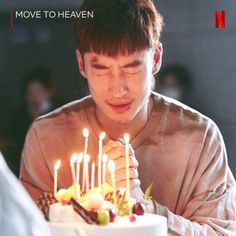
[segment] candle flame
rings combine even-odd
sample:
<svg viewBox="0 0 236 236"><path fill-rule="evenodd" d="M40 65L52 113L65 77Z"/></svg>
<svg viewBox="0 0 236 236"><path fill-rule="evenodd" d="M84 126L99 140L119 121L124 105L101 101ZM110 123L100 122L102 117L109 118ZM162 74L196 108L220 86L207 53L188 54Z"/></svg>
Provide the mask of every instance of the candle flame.
<svg viewBox="0 0 236 236"><path fill-rule="evenodd" d="M87 128L84 128L83 131L83 135L86 139L89 135L89 132Z"/></svg>
<svg viewBox="0 0 236 236"><path fill-rule="evenodd" d="M61 164L61 160L57 160L54 166L54 170L58 170L60 168Z"/></svg>
<svg viewBox="0 0 236 236"><path fill-rule="evenodd" d="M99 139L102 140L105 138L106 135L105 132L102 132L101 134L100 132Z"/></svg>
<svg viewBox="0 0 236 236"><path fill-rule="evenodd" d="M130 139L129 135L127 133L125 134L124 135L124 139L126 143L129 143Z"/></svg>
<svg viewBox="0 0 236 236"><path fill-rule="evenodd" d="M108 168L110 172L114 172L115 170L115 164L113 160L109 160L108 163Z"/></svg>
<svg viewBox="0 0 236 236"><path fill-rule="evenodd" d="M85 158L85 162L88 164L90 160L90 155L87 154Z"/></svg>
<svg viewBox="0 0 236 236"><path fill-rule="evenodd" d="M70 164L72 165L76 162L78 155L77 153L73 153L70 160Z"/></svg>
<svg viewBox="0 0 236 236"><path fill-rule="evenodd" d="M83 158L83 153L80 153L77 157L77 164L80 164Z"/></svg>
<svg viewBox="0 0 236 236"><path fill-rule="evenodd" d="M105 154L103 154L102 159L103 164L105 162L107 162L108 158L109 157Z"/></svg>

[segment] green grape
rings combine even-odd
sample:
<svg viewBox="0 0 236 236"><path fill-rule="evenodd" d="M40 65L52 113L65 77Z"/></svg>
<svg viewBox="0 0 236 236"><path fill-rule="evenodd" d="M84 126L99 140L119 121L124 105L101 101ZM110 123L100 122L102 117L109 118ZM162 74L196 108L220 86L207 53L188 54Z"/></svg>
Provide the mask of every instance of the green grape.
<svg viewBox="0 0 236 236"><path fill-rule="evenodd" d="M98 215L98 221L101 225L105 225L109 223L110 219L108 211L105 211L103 210L99 212Z"/></svg>

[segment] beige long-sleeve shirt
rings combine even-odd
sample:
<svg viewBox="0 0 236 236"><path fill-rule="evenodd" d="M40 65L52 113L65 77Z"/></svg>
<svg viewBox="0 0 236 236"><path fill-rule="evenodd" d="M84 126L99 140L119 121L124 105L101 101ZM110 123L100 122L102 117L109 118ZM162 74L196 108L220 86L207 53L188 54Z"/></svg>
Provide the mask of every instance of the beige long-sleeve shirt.
<svg viewBox="0 0 236 236"><path fill-rule="evenodd" d="M224 235L236 235L236 184L228 165L224 142L218 128L210 119L182 104L153 92L154 106L148 121L143 129L136 137L131 140L139 165L138 169L143 191L153 181L152 197L158 204L158 213L167 217L169 235L203 236ZM88 151L92 159L96 159L98 151L98 137L102 129L95 115L95 106L91 97L87 97L82 100L71 103L36 120L28 131L22 156L21 169L21 181L35 201L43 191L53 191L53 167L56 160L61 159L62 165L59 171L58 180L59 188L71 186L72 181L69 162L72 153L83 151L84 139L82 133L83 128L87 127L90 131L88 147Z"/></svg>

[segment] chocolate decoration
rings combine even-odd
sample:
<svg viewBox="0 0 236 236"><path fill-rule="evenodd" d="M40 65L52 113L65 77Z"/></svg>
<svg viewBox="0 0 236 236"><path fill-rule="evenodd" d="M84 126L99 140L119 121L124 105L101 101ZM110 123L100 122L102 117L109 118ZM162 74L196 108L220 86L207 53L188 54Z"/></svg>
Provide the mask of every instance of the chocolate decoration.
<svg viewBox="0 0 236 236"><path fill-rule="evenodd" d="M77 213L89 224L99 224L98 219L97 221L96 217L80 205L76 200L72 198L71 201L73 207L76 213Z"/></svg>
<svg viewBox="0 0 236 236"><path fill-rule="evenodd" d="M40 209L44 215L44 216L47 221L49 220L48 215L49 217L49 206L52 204L56 203L57 201L52 193L47 192L43 192L40 196L40 198L38 200L37 205Z"/></svg>

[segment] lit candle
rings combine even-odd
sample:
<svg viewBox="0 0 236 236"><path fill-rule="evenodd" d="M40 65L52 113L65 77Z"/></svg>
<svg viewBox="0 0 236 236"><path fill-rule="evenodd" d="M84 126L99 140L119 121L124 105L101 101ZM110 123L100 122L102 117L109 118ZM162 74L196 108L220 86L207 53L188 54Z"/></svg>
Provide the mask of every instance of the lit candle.
<svg viewBox="0 0 236 236"><path fill-rule="evenodd" d="M80 164L83 158L83 153L81 153L77 156L76 167L76 182L80 187L80 180L79 182L80 176Z"/></svg>
<svg viewBox="0 0 236 236"><path fill-rule="evenodd" d="M83 131L83 135L85 139L84 147L83 160L83 170L82 185L82 189L84 193L85 187L85 180L86 182L85 173L85 158L87 153L88 147L88 140L89 132L87 128L84 128Z"/></svg>
<svg viewBox="0 0 236 236"><path fill-rule="evenodd" d="M129 201L130 197L130 185L129 178L130 180L129 169L129 135L127 133L124 135L125 147L125 152L126 168L126 186L127 190L126 191L127 201Z"/></svg>
<svg viewBox="0 0 236 236"><path fill-rule="evenodd" d="M87 153L85 160L86 158L85 163L85 175L86 185L85 183L86 189L86 194L88 192L89 188L89 175L88 166L90 159L90 157Z"/></svg>
<svg viewBox="0 0 236 236"><path fill-rule="evenodd" d="M60 169L61 164L61 160L57 160L54 166L54 196L56 196L57 190L57 184L58 172L59 167Z"/></svg>
<svg viewBox="0 0 236 236"><path fill-rule="evenodd" d="M75 163L77 159L78 154L76 153L75 153L71 156L70 163L71 171L73 183L74 186L76 183L75 168Z"/></svg>
<svg viewBox="0 0 236 236"><path fill-rule="evenodd" d="M101 174L102 172L101 168L102 170L102 152L103 140L105 137L105 132L101 132L103 133L100 133L99 138L99 143L98 158L98 187L102 186L101 185L102 179L100 178L102 178Z"/></svg>
<svg viewBox="0 0 236 236"><path fill-rule="evenodd" d="M93 160L92 164L91 175L91 189L95 188L94 187L94 183L95 173L95 163Z"/></svg>
<svg viewBox="0 0 236 236"><path fill-rule="evenodd" d="M117 202L116 197L116 191L115 176L115 164L113 160L109 160L108 163L108 168L111 174L111 179L113 190L114 204L116 205Z"/></svg>
<svg viewBox="0 0 236 236"><path fill-rule="evenodd" d="M107 160L108 158L106 154L103 154L102 159L102 170L103 184L105 184L106 180L106 166Z"/></svg>

